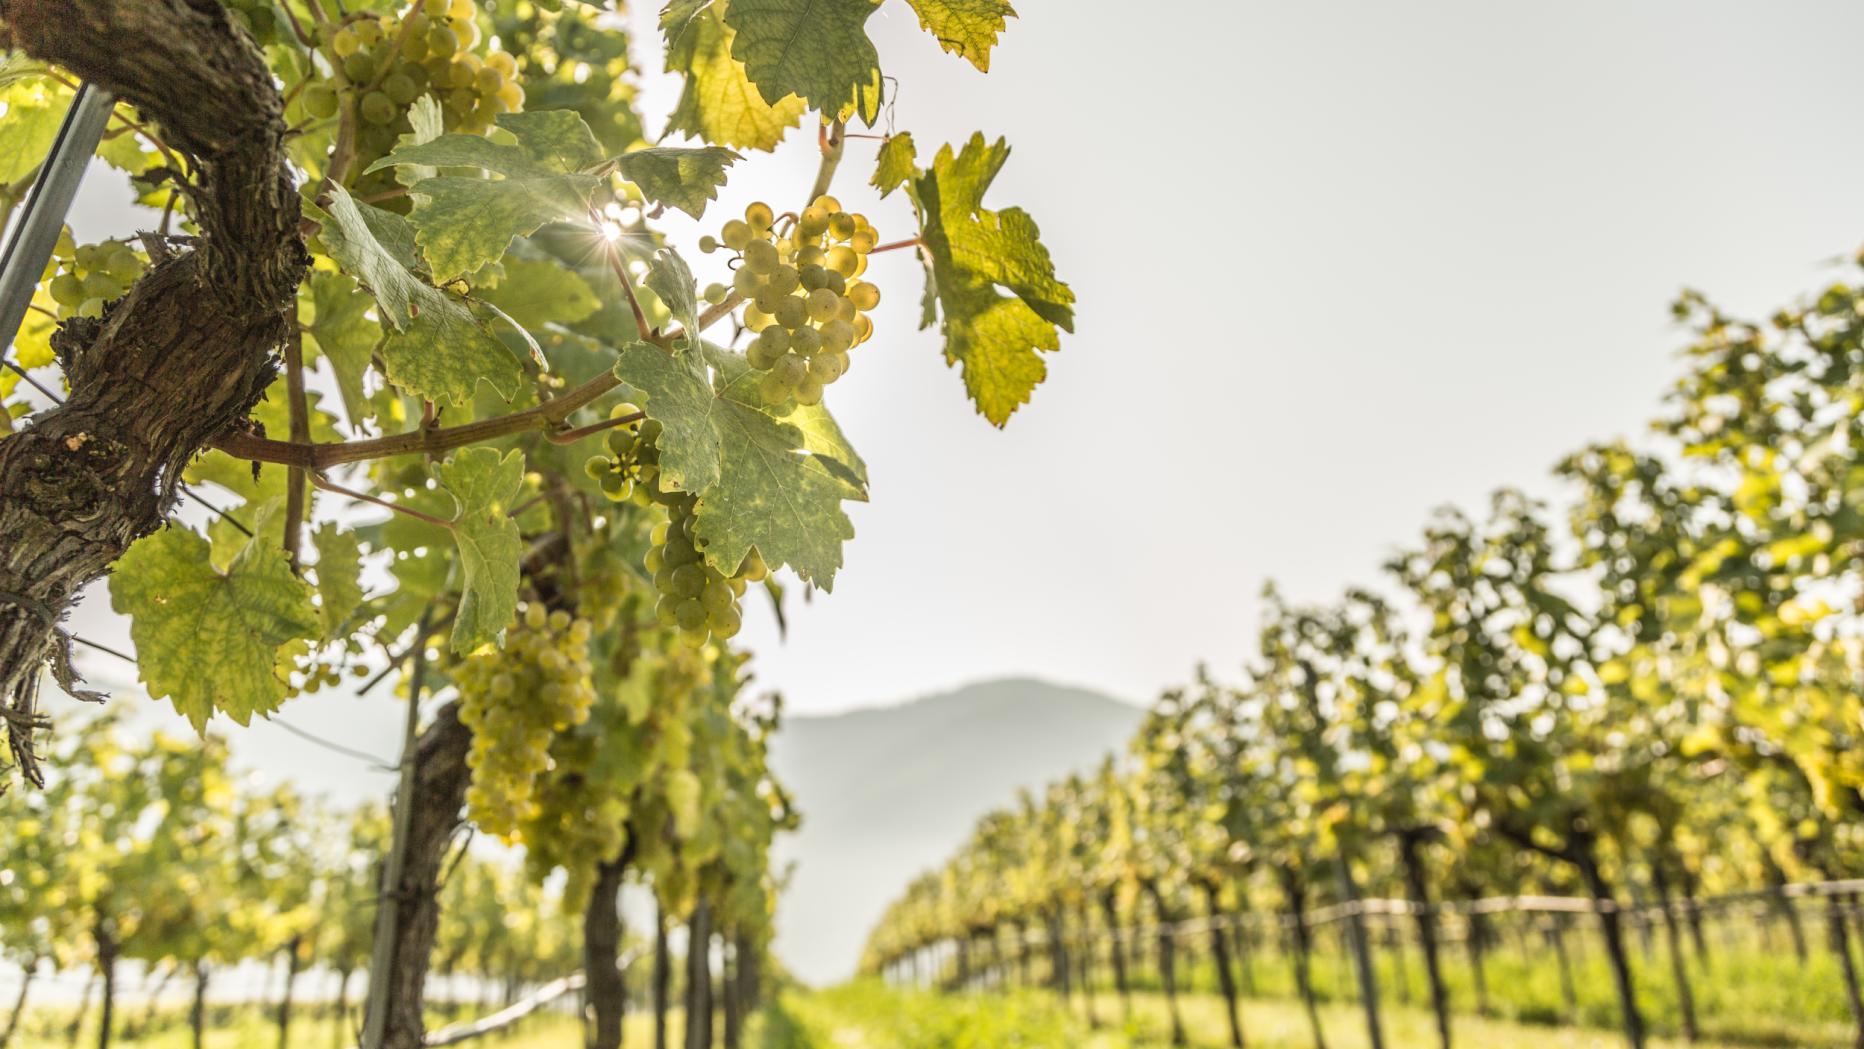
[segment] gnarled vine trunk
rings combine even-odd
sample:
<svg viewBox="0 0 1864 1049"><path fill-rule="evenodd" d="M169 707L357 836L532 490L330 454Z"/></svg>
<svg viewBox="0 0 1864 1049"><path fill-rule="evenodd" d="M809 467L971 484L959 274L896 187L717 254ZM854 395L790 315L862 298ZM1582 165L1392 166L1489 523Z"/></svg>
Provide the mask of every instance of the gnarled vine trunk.
<svg viewBox="0 0 1864 1049"><path fill-rule="evenodd" d="M419 1049L424 1033L423 1011L424 991L438 923L440 872L451 840L460 823L470 771L466 763L472 732L459 720L457 703L449 703L440 710L431 725L421 734L414 755L414 787L410 801L409 835L401 876L395 890L398 917L390 933L393 962L383 976L388 982L382 1049Z"/></svg>
<svg viewBox="0 0 1864 1049"><path fill-rule="evenodd" d="M0 0L0 42L60 66L137 107L161 126L166 143L191 158L195 183L190 193L201 233L193 248L155 261L146 275L98 318L64 322L53 340L71 390L68 399L0 439L0 691L13 759L31 780L39 780L32 744L40 667L58 648L56 625L83 586L102 576L135 539L159 527L171 508L184 466L213 439L242 423L275 374L273 353L288 332L287 310L309 261L298 234L300 207L286 160L281 99L262 55L218 0Z"/></svg>
<svg viewBox="0 0 1864 1049"><path fill-rule="evenodd" d="M619 1049L622 1043L625 1012L625 989L618 963L622 931L617 903L627 863L625 856L598 866L596 880L585 913L583 925L587 1045L590 1049Z"/></svg>

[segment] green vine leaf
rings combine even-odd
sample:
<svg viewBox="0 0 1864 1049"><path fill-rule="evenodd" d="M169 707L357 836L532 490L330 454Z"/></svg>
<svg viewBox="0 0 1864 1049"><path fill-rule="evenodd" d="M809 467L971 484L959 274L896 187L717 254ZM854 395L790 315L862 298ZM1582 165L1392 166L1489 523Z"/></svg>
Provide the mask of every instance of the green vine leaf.
<svg viewBox="0 0 1864 1049"><path fill-rule="evenodd" d="M434 468L435 478L459 505L452 530L460 557L461 597L451 636L452 651L463 654L495 639L515 618L523 543L518 527L508 514L524 485L524 456L516 449L503 456L488 446L461 449Z"/></svg>
<svg viewBox="0 0 1864 1049"><path fill-rule="evenodd" d="M996 213L981 206L983 196L1010 152L1003 140L988 145L978 133L955 156L949 144L939 151L930 170L912 181L921 222L921 237L928 259L927 322L935 299L941 317L947 361L961 366L965 384L980 413L995 425L1003 426L1047 375L1042 353L1060 350L1059 331L1073 332L1073 291L1058 279L1033 219L1017 207Z"/></svg>
<svg viewBox="0 0 1864 1049"><path fill-rule="evenodd" d="M870 0L735 0L725 10L724 21L736 34L730 54L744 64L749 77L766 103L775 104L793 94L822 112L834 114L859 103L870 122L878 108L878 94L870 89L878 82L879 56L864 27L878 6Z"/></svg>
<svg viewBox="0 0 1864 1049"><path fill-rule="evenodd" d="M424 281L407 267L394 245L414 243L404 218L358 203L339 186L332 187L328 210L307 203L306 212L322 226L321 237L332 259L369 289L377 302L379 315L389 331L382 350L388 380L411 394L460 406L469 403L481 378L507 400L516 394L523 372L506 345L484 327L461 299Z"/></svg>
<svg viewBox="0 0 1864 1049"><path fill-rule="evenodd" d="M645 283L661 300L676 320L680 321L687 335L701 330L698 319L698 298L696 280L684 259L673 248L660 248L650 261Z"/></svg>
<svg viewBox="0 0 1864 1049"><path fill-rule="evenodd" d="M368 316L372 299L360 293L355 281L339 272L319 271L312 274L305 286L311 304L312 319L306 335L312 346L330 361L347 418L353 427L374 414L363 387L363 377L370 365L375 348L382 338L381 326Z"/></svg>
<svg viewBox="0 0 1864 1049"><path fill-rule="evenodd" d="M751 81L743 64L732 56L735 35L710 0L688 1L668 5L660 22L667 41L667 69L684 75L683 91L669 122L670 130L689 134L705 141L734 148L771 150L779 143L788 129L797 126L807 106L802 99L791 94L769 104Z"/></svg>
<svg viewBox="0 0 1864 1049"><path fill-rule="evenodd" d="M400 165L480 169L498 178L445 174L421 180L409 188L415 202L408 219L436 280L443 282L468 275L503 256L513 239L530 234L547 222L584 217L601 179L582 170L600 160L600 148L582 118L571 110L500 115L498 124L519 140L512 146L479 135L449 134L429 141L401 146L369 167L365 173Z"/></svg>
<svg viewBox="0 0 1864 1049"><path fill-rule="evenodd" d="M629 152L616 159L617 168L626 179L636 185L649 201L677 208L695 218L701 217L708 203L717 197L717 188L726 183L728 167L743 158L736 151L720 147L687 148L665 147L649 147Z"/></svg>
<svg viewBox="0 0 1864 1049"><path fill-rule="evenodd" d="M1007 0L909 0L919 18L922 27L935 36L943 49L967 59L980 71L988 72L990 52L1006 27L1006 19L1017 15Z"/></svg>
<svg viewBox="0 0 1864 1049"><path fill-rule="evenodd" d="M293 575L281 548L263 538L249 540L223 571L213 566L209 541L186 527L171 526L137 541L118 561L111 583L112 608L130 617L140 676L153 697L165 697L201 732L216 711L243 725L280 707L288 688L277 667L281 647L321 635L321 624L308 585Z"/></svg>
<svg viewBox="0 0 1864 1049"><path fill-rule="evenodd" d="M698 537L709 561L724 570L735 569L754 546L771 565L785 565L827 591L841 563L841 544L854 533L840 502L865 499L865 468L824 411L797 409L808 429L772 415L758 402L754 383L742 381L748 366L738 354L719 349L673 355L648 344L637 344L623 350L615 373L644 397L644 410L663 427L658 443L661 473L671 485L699 496L696 512ZM715 392L705 361L710 361L722 384Z"/></svg>
<svg viewBox="0 0 1864 1049"><path fill-rule="evenodd" d="M335 640L345 633L344 628L352 619L363 602L364 592L361 582L361 545L355 532L339 528L335 523L324 523L313 532L312 543L318 554L315 571L319 615L323 625L322 640Z"/></svg>
<svg viewBox="0 0 1864 1049"><path fill-rule="evenodd" d="M888 137L878 153L876 167L871 183L878 189L883 199L901 185L918 177L920 173L916 159L916 147L909 132L901 132Z"/></svg>
<svg viewBox="0 0 1864 1049"><path fill-rule="evenodd" d="M527 329L543 329L547 324L572 325L590 316L601 306L601 302L587 282L574 272L555 262L514 256L504 259L504 277L495 287L478 292L480 298L499 309L515 322Z"/></svg>

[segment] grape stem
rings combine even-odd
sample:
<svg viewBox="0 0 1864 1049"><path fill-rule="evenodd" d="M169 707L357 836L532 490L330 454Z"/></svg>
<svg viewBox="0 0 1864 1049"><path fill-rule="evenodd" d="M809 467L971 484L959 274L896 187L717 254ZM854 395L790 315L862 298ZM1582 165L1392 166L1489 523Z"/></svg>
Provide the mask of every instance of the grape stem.
<svg viewBox="0 0 1864 1049"><path fill-rule="evenodd" d="M290 436L293 441L308 441L310 435L303 370L302 332L294 328L285 342L284 361ZM288 482L283 537L283 543L289 564L294 572L299 571L302 540L302 530L306 515L305 469L291 466L288 470Z"/></svg>
<svg viewBox="0 0 1864 1049"><path fill-rule="evenodd" d="M908 248L916 247L923 243L920 237L914 237L877 246L870 250L868 255L884 252Z"/></svg>
<svg viewBox="0 0 1864 1049"><path fill-rule="evenodd" d="M271 440L246 431L231 431L216 439L212 446L239 459L303 467L313 472L344 464L411 454L440 455L452 449L525 432L560 428L571 414L619 386L621 381L611 372L604 372L554 399L522 411L450 427L430 427L386 437L342 442L308 442ZM718 322L746 300L736 292L698 316L699 333ZM666 350L686 333L677 326L671 331L645 340Z"/></svg>
<svg viewBox="0 0 1864 1049"><path fill-rule="evenodd" d="M559 431L546 431L546 438L553 443L563 445L572 444L585 438L612 428L638 422L646 418L646 412L639 411L576 428Z"/></svg>
<svg viewBox="0 0 1864 1049"><path fill-rule="evenodd" d="M330 481L315 471L309 471L308 475L313 486L319 489L346 496L382 507L446 529L450 531L455 528L455 523L409 507L399 505L369 494L351 489Z"/></svg>
<svg viewBox="0 0 1864 1049"><path fill-rule="evenodd" d="M810 203L827 193L843 155L845 122L838 120L831 125L823 127L819 134L819 142L822 158L818 173L808 198Z"/></svg>
<svg viewBox="0 0 1864 1049"><path fill-rule="evenodd" d="M627 296L640 338L644 341L653 341L654 333L647 320L643 309L634 290L632 277L623 263L614 242L604 235L605 256ZM605 220L592 206L589 213L592 224L599 230L603 230Z"/></svg>

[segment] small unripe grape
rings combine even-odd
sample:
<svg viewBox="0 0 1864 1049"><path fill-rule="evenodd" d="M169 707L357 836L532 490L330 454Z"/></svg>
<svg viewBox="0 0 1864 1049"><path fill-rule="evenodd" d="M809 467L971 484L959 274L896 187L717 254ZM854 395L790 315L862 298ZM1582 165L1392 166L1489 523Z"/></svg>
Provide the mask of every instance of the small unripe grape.
<svg viewBox="0 0 1864 1049"><path fill-rule="evenodd" d="M822 344L819 332L813 327L803 326L794 331L791 335L791 352L801 357L810 357L819 351Z"/></svg>
<svg viewBox="0 0 1864 1049"><path fill-rule="evenodd" d="M77 316L94 319L101 317L105 303L102 298L90 298L83 301L77 309Z"/></svg>
<svg viewBox="0 0 1864 1049"><path fill-rule="evenodd" d="M709 235L705 235L700 238L699 243L699 249L701 253L710 254L717 250L719 243L715 238Z"/></svg>
<svg viewBox="0 0 1864 1049"><path fill-rule="evenodd" d="M837 198L826 194L817 198L813 205L829 215L841 212L842 207Z"/></svg>
<svg viewBox="0 0 1864 1049"><path fill-rule="evenodd" d="M758 289L752 301L758 309L768 313L776 311L782 301L786 298L786 294L768 285L766 285Z"/></svg>
<svg viewBox="0 0 1864 1049"><path fill-rule="evenodd" d="M838 245L827 252L826 262L827 268L839 274L845 278L855 276L862 259L854 252L845 246Z"/></svg>
<svg viewBox="0 0 1864 1049"><path fill-rule="evenodd" d="M412 103L420 93L420 89L412 78L402 73L397 73L386 78L382 85L382 90L397 106L405 106Z"/></svg>
<svg viewBox="0 0 1864 1049"><path fill-rule="evenodd" d="M864 314L860 314L852 321L855 331L855 345L859 345L871 337L873 330L873 324L870 318Z"/></svg>
<svg viewBox="0 0 1864 1049"><path fill-rule="evenodd" d="M802 288L812 292L828 285L829 270L820 265L809 265L801 268L799 272L799 283Z"/></svg>
<svg viewBox="0 0 1864 1049"><path fill-rule="evenodd" d="M853 217L845 213L830 215L828 230L830 237L837 241L848 241L856 231L856 227Z"/></svg>
<svg viewBox="0 0 1864 1049"><path fill-rule="evenodd" d="M806 376L797 385L794 396L798 403L805 406L812 406L820 403L823 397L824 383L811 377Z"/></svg>
<svg viewBox="0 0 1864 1049"><path fill-rule="evenodd" d="M469 53L455 55L448 67L446 82L451 88L470 90L474 85L478 70L477 58Z"/></svg>
<svg viewBox="0 0 1864 1049"><path fill-rule="evenodd" d="M788 354L778 359L771 368L771 374L776 375L786 386L793 387L807 377L807 366L803 359L793 354Z"/></svg>
<svg viewBox="0 0 1864 1049"><path fill-rule="evenodd" d="M346 57L343 62L344 75L353 84L366 84L372 77L375 70L375 63L372 57L364 52L355 52Z"/></svg>
<svg viewBox="0 0 1864 1049"><path fill-rule="evenodd" d="M740 295L749 298L754 297L762 287L762 281L759 275L746 268L741 268L734 273L732 285L734 290Z"/></svg>
<svg viewBox="0 0 1864 1049"><path fill-rule="evenodd" d="M373 18L366 18L353 23L352 27L364 46L372 47L382 41L384 36L382 27L379 21Z"/></svg>
<svg viewBox="0 0 1864 1049"><path fill-rule="evenodd" d="M774 219L774 213L770 206L761 201L751 203L745 210L745 220L754 231L761 232L768 230L772 226Z"/></svg>
<svg viewBox="0 0 1864 1049"><path fill-rule="evenodd" d="M679 602L675 609L675 620L682 630L697 631L704 627L709 617L703 605L696 599L688 598Z"/></svg>
<svg viewBox="0 0 1864 1049"><path fill-rule="evenodd" d="M798 288L800 281L799 272L795 267L785 264L777 266L766 275L767 285L780 293L786 295Z"/></svg>
<svg viewBox="0 0 1864 1049"><path fill-rule="evenodd" d="M482 66L476 73L475 86L482 95L495 98L504 85L505 77L496 69L489 66Z"/></svg>
<svg viewBox="0 0 1864 1049"><path fill-rule="evenodd" d="M856 281L847 286L846 295L856 308L864 312L874 310L880 301L880 293L876 286L868 282Z"/></svg>
<svg viewBox="0 0 1864 1049"><path fill-rule="evenodd" d="M819 206L813 205L804 210L799 219L798 229L803 237L812 239L820 237L827 230L829 218L828 213Z"/></svg>
<svg viewBox="0 0 1864 1049"><path fill-rule="evenodd" d="M853 345L855 336L853 325L847 321L837 318L822 325L819 331L822 348L832 354L845 351Z"/></svg>
<svg viewBox="0 0 1864 1049"><path fill-rule="evenodd" d="M766 240L756 239L747 243L743 249L745 267L761 274L769 273L781 264L775 245Z"/></svg>
<svg viewBox="0 0 1864 1049"><path fill-rule="evenodd" d="M735 251L741 251L753 240L753 234L749 225L742 221L733 219L725 223L720 232L720 240L728 247Z"/></svg>
<svg viewBox="0 0 1864 1049"><path fill-rule="evenodd" d="M771 313L779 324L792 330L800 328L808 322L809 310L803 298L795 296L785 296Z"/></svg>
<svg viewBox="0 0 1864 1049"><path fill-rule="evenodd" d="M603 455L593 455L585 460L584 467L585 472L591 479L602 480L613 472L613 461Z"/></svg>
<svg viewBox="0 0 1864 1049"><path fill-rule="evenodd" d="M429 17L437 19L447 15L451 0L423 0L422 9Z"/></svg>
<svg viewBox="0 0 1864 1049"><path fill-rule="evenodd" d="M774 318L769 314L757 309L754 303L745 307L743 318L743 324L746 329L754 333L760 332L775 324Z"/></svg>
<svg viewBox="0 0 1864 1049"><path fill-rule="evenodd" d="M61 306L76 307L85 300L84 282L74 273L67 272L61 274L53 279L48 290L55 302Z"/></svg>
<svg viewBox="0 0 1864 1049"><path fill-rule="evenodd" d="M315 119L328 119L335 116L339 108L339 97L334 88L327 84L317 83L306 87L301 96L301 103L305 113Z"/></svg>
<svg viewBox="0 0 1864 1049"><path fill-rule="evenodd" d="M759 397L764 404L773 406L781 404L790 398L791 388L774 370L764 374L759 383Z"/></svg>
<svg viewBox="0 0 1864 1049"><path fill-rule="evenodd" d="M716 282L707 285L702 294L702 298L708 303L715 305L724 301L730 290L725 286Z"/></svg>
<svg viewBox="0 0 1864 1049"><path fill-rule="evenodd" d="M338 28L331 40L332 50L340 57L345 59L357 53L361 49L363 42L360 36L354 29L348 27Z"/></svg>
<svg viewBox="0 0 1864 1049"><path fill-rule="evenodd" d="M877 244L876 237L872 230L862 229L856 231L850 239L849 244L852 249L861 254L866 254L872 251Z"/></svg>
<svg viewBox="0 0 1864 1049"><path fill-rule="evenodd" d="M810 319L818 323L824 323L835 318L842 298L829 288L821 288L810 292L807 301L807 308Z"/></svg>
<svg viewBox="0 0 1864 1049"><path fill-rule="evenodd" d="M810 377L824 384L831 383L840 377L843 372L841 355L837 353L819 353L809 361L808 372Z"/></svg>
<svg viewBox="0 0 1864 1049"><path fill-rule="evenodd" d="M364 119L370 123L378 125L386 125L393 122L399 113L398 108L388 94L380 90L369 92L361 101L360 112Z"/></svg>
<svg viewBox="0 0 1864 1049"><path fill-rule="evenodd" d="M459 50L460 40L451 27L443 24L436 24L427 33L427 48L430 59L450 57Z"/></svg>
<svg viewBox="0 0 1864 1049"><path fill-rule="evenodd" d="M821 266L825 261L827 252L819 246L811 244L802 247L797 251L794 261L795 265L805 268L812 265Z"/></svg>
<svg viewBox="0 0 1864 1049"><path fill-rule="evenodd" d="M712 610L708 618L708 623L714 636L722 640L728 640L737 635L741 628L741 614L734 608Z"/></svg>
<svg viewBox="0 0 1864 1049"><path fill-rule="evenodd" d="M522 86L515 81L508 81L499 92L499 99L508 107L507 112L515 112L521 109L526 97Z"/></svg>
<svg viewBox="0 0 1864 1049"><path fill-rule="evenodd" d="M122 284L107 274L100 272L93 272L83 278L82 284L86 297L110 300L120 297L124 289Z"/></svg>

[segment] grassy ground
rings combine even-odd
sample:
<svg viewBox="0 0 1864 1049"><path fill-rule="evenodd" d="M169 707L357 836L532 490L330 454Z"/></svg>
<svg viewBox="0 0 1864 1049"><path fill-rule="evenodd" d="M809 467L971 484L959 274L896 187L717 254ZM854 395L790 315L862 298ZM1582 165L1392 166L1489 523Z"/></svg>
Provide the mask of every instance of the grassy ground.
<svg viewBox="0 0 1864 1049"><path fill-rule="evenodd" d="M958 997L898 992L868 984L812 994L787 995L764 1024L756 1049L1162 1049L1170 1042L1163 1000L1155 995L1139 995L1131 1021L1122 1021L1118 999L1100 996L1094 1005L1102 1026L1090 1029L1079 1000L1065 1013L1050 995L1020 993ZM1459 1045L1518 1049L1602 1049L1622 1045L1622 1039L1608 1030L1548 1027L1496 1019L1458 1017L1454 1033ZM1242 1019L1251 1049L1307 1049L1313 1044L1304 1012L1292 1002L1246 1002ZM1192 1046L1214 1049L1229 1045L1220 1000L1206 994L1186 997L1182 1010ZM1393 1049L1425 1049L1437 1044L1429 1013L1413 1007L1395 1007L1385 1010L1387 1045ZM1320 1010L1329 1049L1363 1049L1368 1044L1361 1012L1348 1003L1333 1003ZM1658 1037L1651 1042L1652 1049L1680 1049L1682 1042ZM1735 1044L1701 1040L1692 1049L1735 1049ZM1796 1043L1809 1046L1850 1044L1840 1036L1829 1042Z"/></svg>

